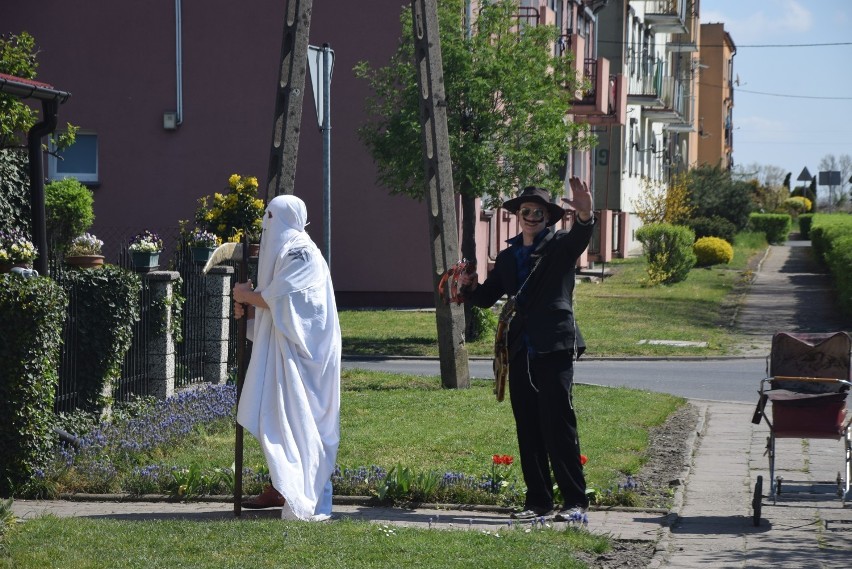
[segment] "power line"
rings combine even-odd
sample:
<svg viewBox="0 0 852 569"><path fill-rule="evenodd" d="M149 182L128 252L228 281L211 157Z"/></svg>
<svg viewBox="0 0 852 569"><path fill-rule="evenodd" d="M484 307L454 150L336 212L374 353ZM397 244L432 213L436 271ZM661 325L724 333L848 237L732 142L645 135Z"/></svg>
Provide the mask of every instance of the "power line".
<svg viewBox="0 0 852 569"><path fill-rule="evenodd" d="M748 90L735 87L735 91L740 92L755 94L778 97L791 98L807 99L830 100L852 100L852 97L838 97L820 96L798 95L782 94Z"/></svg>
<svg viewBox="0 0 852 569"><path fill-rule="evenodd" d="M848 46L852 45L852 42L834 42L830 43L815 43L793 44L755 44L737 45L737 51L741 48L784 48L807 47L820 47L843 46ZM725 47L720 45L721 46L705 46L708 47ZM699 47L705 47L702 43Z"/></svg>

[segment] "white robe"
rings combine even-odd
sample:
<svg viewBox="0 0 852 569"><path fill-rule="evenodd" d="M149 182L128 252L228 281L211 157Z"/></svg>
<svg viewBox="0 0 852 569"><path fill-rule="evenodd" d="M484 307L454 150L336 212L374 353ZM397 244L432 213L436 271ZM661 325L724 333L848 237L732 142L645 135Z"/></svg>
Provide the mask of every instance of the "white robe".
<svg viewBox="0 0 852 569"><path fill-rule="evenodd" d="M290 512L299 520L326 520L331 513L332 489L330 478L335 467L339 440L340 377L341 337L337 312L329 270L319 250L304 231L294 231L289 227L270 236L265 223L257 288L270 309L257 307L254 314L252 353L238 407L237 420L259 441L267 461L273 486L287 499L281 517L287 517ZM275 216L274 202L284 197L297 200L292 196L278 196L269 206Z"/></svg>

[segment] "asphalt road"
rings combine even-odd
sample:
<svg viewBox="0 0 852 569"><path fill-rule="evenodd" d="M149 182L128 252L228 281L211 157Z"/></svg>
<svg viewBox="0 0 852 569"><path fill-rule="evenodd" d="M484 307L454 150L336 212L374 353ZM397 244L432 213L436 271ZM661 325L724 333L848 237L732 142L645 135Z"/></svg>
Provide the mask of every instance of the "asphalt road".
<svg viewBox="0 0 852 569"><path fill-rule="evenodd" d="M717 401L744 402L756 402L760 381L766 374L766 358L732 358L695 360L655 359L640 360L582 359L576 364L575 379L578 383L617 387L622 386L677 395L689 398ZM420 375L439 376L439 362L434 359L355 359L345 358L342 366L347 369L356 368ZM493 379L491 360L471 359L470 372L472 377Z"/></svg>

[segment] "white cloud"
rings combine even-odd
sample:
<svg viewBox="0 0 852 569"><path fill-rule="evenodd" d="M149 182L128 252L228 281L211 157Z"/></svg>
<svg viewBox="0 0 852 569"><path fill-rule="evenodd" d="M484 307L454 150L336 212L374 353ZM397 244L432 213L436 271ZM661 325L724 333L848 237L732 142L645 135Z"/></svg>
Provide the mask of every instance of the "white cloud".
<svg viewBox="0 0 852 569"><path fill-rule="evenodd" d="M730 33L735 42L740 44L755 43L772 39L793 43L795 37L810 31L814 28L814 14L798 0L765 0L759 3L741 2L734 4L724 12L710 9L701 11L700 18L703 23L724 22L726 30ZM748 11L756 7L758 11Z"/></svg>

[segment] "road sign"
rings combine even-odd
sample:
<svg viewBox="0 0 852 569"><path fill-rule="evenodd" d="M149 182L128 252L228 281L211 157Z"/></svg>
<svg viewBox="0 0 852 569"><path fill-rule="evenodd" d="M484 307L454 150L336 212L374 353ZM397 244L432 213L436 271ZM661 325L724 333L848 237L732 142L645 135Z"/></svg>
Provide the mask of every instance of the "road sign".
<svg viewBox="0 0 852 569"><path fill-rule="evenodd" d="M820 171L818 181L819 185L837 186L841 184L840 177L840 171Z"/></svg>
<svg viewBox="0 0 852 569"><path fill-rule="evenodd" d="M334 51L326 44L322 47L308 45L308 64L319 128L324 129L324 80L323 57L324 51L328 51L329 61L327 73L328 81L330 84L333 69L334 59Z"/></svg>

